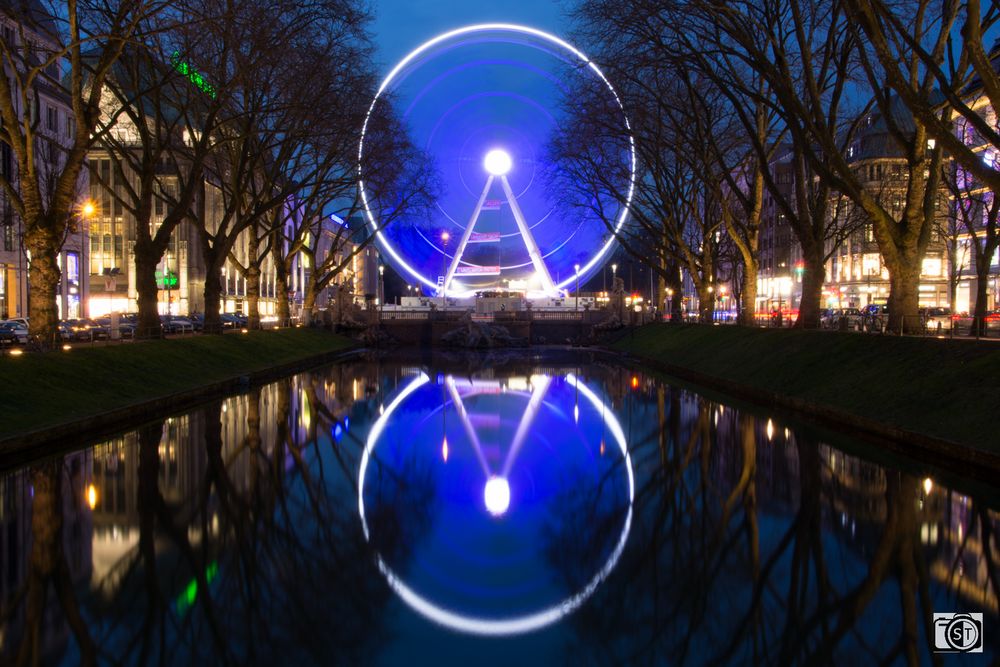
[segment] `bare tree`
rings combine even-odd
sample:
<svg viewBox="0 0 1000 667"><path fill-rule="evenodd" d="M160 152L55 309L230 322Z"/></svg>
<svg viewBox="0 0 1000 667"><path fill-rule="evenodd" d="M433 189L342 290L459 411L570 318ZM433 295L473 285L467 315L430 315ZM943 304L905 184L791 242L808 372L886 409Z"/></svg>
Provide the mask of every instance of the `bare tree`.
<svg viewBox="0 0 1000 667"><path fill-rule="evenodd" d="M221 272L237 242L248 228L256 227L251 244L255 255L245 268L256 275L261 258L260 243L270 237L264 232L277 222L275 212L285 205L299 183L320 182L343 165L344 151L329 152L323 138L332 126L319 124L325 114L315 94L331 92L331 85L340 85L336 93L361 94L356 83L369 80L367 72L357 70L357 61L370 49L364 29L368 16L365 8L351 0L327 0L317 3L287 0L279 6L254 0L240 2L232 20L217 26L215 41L236 44L229 59L217 66L217 78L229 82L229 121L220 125L214 135L215 149L206 162L206 208L191 215L198 228L207 271L205 285L205 330L220 333ZM347 121L341 131L350 134L350 113L333 120Z"/></svg>
<svg viewBox="0 0 1000 667"><path fill-rule="evenodd" d="M269 90L247 129L256 142L248 148L256 154L244 195L245 215L252 220L246 234L246 258L244 264L231 252L230 257L247 280L248 316L251 328L258 326L261 267L270 259L277 264L278 283L276 293L279 320L288 321L287 277L293 259L316 229L314 223L333 202L352 197L357 181L357 146L366 106L375 88L375 74L370 68L346 65L371 62L371 45L361 31L366 17L357 7L354 15L345 18L351 39L342 34L314 35L310 26L296 42L296 49L269 78Z"/></svg>
<svg viewBox="0 0 1000 667"><path fill-rule="evenodd" d="M823 161L828 172L832 168L830 156L814 150L814 140L788 123L781 99L772 88L772 80L758 71L757 60L766 57L784 65L780 72L784 92L793 91L803 111L834 132L838 155L846 153L866 109L851 110L846 102L855 77L854 36L838 6L813 3L780 3L746 4L742 12L707 3L676 3L673 12L662 12L663 27L670 30L678 61L694 61L730 102L759 158L767 166L759 174L780 218L788 223L800 244L804 260L802 297L797 327L818 328L826 263L857 225L858 216L844 215L842 206L828 179L821 178L809 157ZM779 117L771 121L782 132L762 132L764 112Z"/></svg>
<svg viewBox="0 0 1000 667"><path fill-rule="evenodd" d="M552 192L557 192L564 203L600 220L628 253L654 269L676 294L681 294L680 266L690 277L698 293L701 320L710 322L714 313L717 250L723 227L721 211L724 180L706 137L719 126L715 111L706 116L691 106L690 91L698 86L679 71L663 72L652 54L646 62L629 61L623 69L609 68L631 125L625 127L616 100L609 100L603 85L586 85L572 92L567 107L568 119L550 143ZM616 63L617 48L632 52L632 46L615 41L622 33L609 31L596 50L602 60ZM628 151L633 142L638 164L634 189L630 189ZM629 222L618 230L618 211L628 205Z"/></svg>
<svg viewBox="0 0 1000 667"><path fill-rule="evenodd" d="M339 197L314 200L326 205L321 209L314 204L301 212L304 225L295 236L286 240L286 247L297 247L311 268L307 278L303 298L303 322L308 324L319 293L337 280L356 256L376 240L376 235L366 223L362 229L353 229L348 225L328 224L324 212L333 206L339 219L348 221L370 213L381 231L391 224L427 220L440 185L440 179L429 157L411 143L399 118L395 113L392 98L381 98L369 115L363 153L357 166L364 179L365 197L361 193L356 171L340 182L344 185L333 192Z"/></svg>
<svg viewBox="0 0 1000 667"><path fill-rule="evenodd" d="M835 190L853 200L868 215L890 276L890 327L917 328L918 284L922 261L933 231L942 169L941 145L928 144L928 132L921 119L900 112L901 104L889 90L865 43L858 38L852 16L839 1L758 0L722 4L698 1L675 3L677 15L694 14L694 26L710 39L684 38L696 48L706 49L753 71L766 85L767 97L774 111L780 115L793 144L806 159L810 170L797 175L808 199L798 202L796 219L803 217L799 226L804 251L812 266L807 287L811 304L823 281L824 240L828 239L823 191ZM899 197L903 204L898 212L884 205L871 193L856 166L856 154L863 149L858 138L844 146L852 124L841 119L840 108L848 92L871 98L879 113L863 117L876 126L867 144L904 163L906 178ZM932 96L933 78L924 74L915 85L925 99ZM919 22L913 26L914 34L922 34L927 27ZM822 186L815 194L807 192L815 180ZM859 84L848 78L856 71Z"/></svg>
<svg viewBox="0 0 1000 667"><path fill-rule="evenodd" d="M985 47L984 36L994 29L1000 19L1000 3L987 1L985 8L979 0L949 0L942 2L911 0L900 2L845 0L854 18L871 44L870 52L882 69L885 85L891 87L933 138L980 183L994 191L1000 190L1000 177L993 160L987 158L985 149L1000 150L1000 132L995 124L1000 97L1000 73L996 67L997 52ZM934 95L927 95L928 86L934 86Z"/></svg>
<svg viewBox="0 0 1000 667"><path fill-rule="evenodd" d="M221 17L200 16L197 21L190 13L191 22L160 33L156 41L127 51L128 58L117 63L108 79L101 122L100 147L104 149L97 157L108 157L115 168L106 174L98 167L99 159L91 162L91 181L99 184L117 209L123 209L135 228L134 258L139 319L137 337L159 337L161 333L158 309L159 289L155 275L177 227L186 220L201 186L204 162L212 146L213 128L223 110L218 86L198 77L196 65L187 60L189 54L205 53L202 26ZM169 63L162 60L162 53L172 53Z"/></svg>
<svg viewBox="0 0 1000 667"><path fill-rule="evenodd" d="M145 39L144 25L170 3L146 0L124 0L110 4L72 0L47 7L19 3L4 6L4 15L18 26L17 33L0 40L0 53L7 75L0 77L0 138L11 147L17 167L15 176L0 175L0 185L24 226L23 240L30 257L29 279L32 292L29 309L31 333L43 348L51 348L57 341L57 317L56 292L61 276L58 260L59 250L76 209L78 184L88 151L96 140L102 95L108 75L128 44ZM66 91L73 114L73 133L67 140L55 140L41 130L38 104L39 86Z"/></svg>
<svg viewBox="0 0 1000 667"><path fill-rule="evenodd" d="M943 178L951 195L950 210L943 232L948 240L951 283L949 287L952 308L954 309L956 288L962 269L970 258L975 267L976 289L973 317L970 335L982 336L986 334L989 277L993 258L1000 246L1000 204L997 200L995 192L978 184L975 178L963 165L955 164L953 169ZM961 231L967 233L968 242L963 244L958 241Z"/></svg>

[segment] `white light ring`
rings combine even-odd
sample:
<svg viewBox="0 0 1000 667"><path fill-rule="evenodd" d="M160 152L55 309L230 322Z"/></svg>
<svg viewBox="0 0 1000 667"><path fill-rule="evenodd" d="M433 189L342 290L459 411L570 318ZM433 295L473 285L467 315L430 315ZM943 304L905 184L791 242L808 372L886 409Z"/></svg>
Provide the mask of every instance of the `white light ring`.
<svg viewBox="0 0 1000 667"><path fill-rule="evenodd" d="M394 592L412 609L433 622L450 629L479 635L500 636L525 633L540 629L557 621L573 612L588 599L616 566L627 542L631 527L635 486L633 469L623 430L612 411L604 409L603 402L584 384L568 373L566 380L581 392L602 415L622 453L628 478L629 503L619 540L605 564L580 591L561 602L536 613L504 619L492 619L467 616L434 604L416 592L398 577L380 555L376 553L377 566ZM428 375L423 373L413 379L389 405L375 423L369 433L359 466L358 489L359 515L366 540L370 541L369 529L366 522L363 493L366 470L373 450L389 417L410 394L429 381Z"/></svg>
<svg viewBox="0 0 1000 667"><path fill-rule="evenodd" d="M631 159L629 185L626 200L614 229L614 234L591 259L581 269L555 287L562 288L574 283L578 276L591 270L609 251L627 218L634 192L637 159L635 149L635 142L624 106L614 87L595 63L573 45L550 33L523 25L504 23L485 23L467 26L443 33L427 41L410 52L389 72L380 85L365 117L359 142L358 161L359 187L363 206L368 223L383 249L414 278L433 289L437 289L437 283L427 278L406 263L384 236L372 214L364 186L361 162L363 153L363 146L369 120L381 95L396 76L411 62L422 53L436 45L453 37L477 32L500 31L509 31L535 36L555 44L570 52L597 74L606 85L620 107L628 134ZM457 294L449 292L453 297Z"/></svg>

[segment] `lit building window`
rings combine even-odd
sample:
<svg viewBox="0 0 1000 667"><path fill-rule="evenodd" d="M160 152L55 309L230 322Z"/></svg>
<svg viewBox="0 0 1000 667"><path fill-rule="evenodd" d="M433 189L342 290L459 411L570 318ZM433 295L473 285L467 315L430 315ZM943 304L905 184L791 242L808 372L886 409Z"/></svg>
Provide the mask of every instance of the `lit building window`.
<svg viewBox="0 0 1000 667"><path fill-rule="evenodd" d="M943 264L940 257L924 257L922 264L922 275L937 277L942 275L942 268Z"/></svg>

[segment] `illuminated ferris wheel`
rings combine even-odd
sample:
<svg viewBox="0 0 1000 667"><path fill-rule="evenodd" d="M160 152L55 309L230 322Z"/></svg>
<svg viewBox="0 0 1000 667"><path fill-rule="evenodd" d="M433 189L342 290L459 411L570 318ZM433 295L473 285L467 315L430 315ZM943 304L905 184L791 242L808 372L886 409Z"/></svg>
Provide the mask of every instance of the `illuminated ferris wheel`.
<svg viewBox="0 0 1000 667"><path fill-rule="evenodd" d="M572 208L548 191L546 173L555 167L546 156L547 145L564 120L566 100L573 94L576 76L588 84L596 77L621 116L616 121L629 128L621 101L601 70L575 47L554 35L529 27L510 24L480 24L449 31L426 42L404 57L385 77L370 108L369 117L380 99L391 95L413 143L429 156L444 187L429 219L397 220L382 228L363 173L360 187L367 221L382 254L405 279L419 282L427 293L462 297L493 288L507 288L535 296L556 296L598 272L613 248L614 238L603 221ZM625 204L617 204L609 194L603 208L615 211L615 232L626 222L635 174L634 148L630 145L621 155L627 180L616 188L629 193ZM359 151L363 151L368 122L366 118Z"/></svg>

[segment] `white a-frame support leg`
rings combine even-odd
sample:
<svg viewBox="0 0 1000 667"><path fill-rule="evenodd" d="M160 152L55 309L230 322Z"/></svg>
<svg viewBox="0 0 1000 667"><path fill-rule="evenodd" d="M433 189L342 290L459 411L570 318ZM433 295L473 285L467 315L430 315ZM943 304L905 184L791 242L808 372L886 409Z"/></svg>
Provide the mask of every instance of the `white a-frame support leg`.
<svg viewBox="0 0 1000 667"><path fill-rule="evenodd" d="M495 177L490 175L479 198L477 205L472 214L456 250L445 277L442 287L443 294L446 294L452 280L456 271L462 256L472 234Z"/></svg>
<svg viewBox="0 0 1000 667"><path fill-rule="evenodd" d="M558 292L544 262L539 250L521 211L505 174L500 176L502 185L521 235L524 241L538 277L542 284L542 290L550 295L556 295Z"/></svg>
<svg viewBox="0 0 1000 667"><path fill-rule="evenodd" d="M555 296L558 292L527 224L505 175L499 175L500 180L520 233L528 252L537 276L541 282L542 291ZM467 225L445 276L442 291L446 294L456 272L466 247L473 232L489 192L496 176L490 175L487 180L477 204Z"/></svg>

